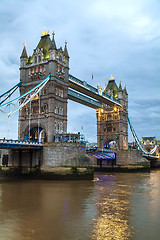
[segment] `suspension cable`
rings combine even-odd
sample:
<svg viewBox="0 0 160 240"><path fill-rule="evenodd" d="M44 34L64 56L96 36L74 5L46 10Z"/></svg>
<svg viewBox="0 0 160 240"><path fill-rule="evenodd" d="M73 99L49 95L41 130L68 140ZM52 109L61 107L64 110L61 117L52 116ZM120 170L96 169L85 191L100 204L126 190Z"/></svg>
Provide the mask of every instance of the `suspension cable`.
<svg viewBox="0 0 160 240"><path fill-rule="evenodd" d="M157 147L157 145L149 152L145 149L141 142L138 138L134 129L131 123L129 116L128 115L128 120L131 131L136 142L138 146L141 150L142 152L146 154L151 155L156 151Z"/></svg>
<svg viewBox="0 0 160 240"><path fill-rule="evenodd" d="M41 90L39 93L39 106L38 119L38 144L39 142L40 138L39 140L40 136L40 112L41 114L40 109L40 100Z"/></svg>
<svg viewBox="0 0 160 240"><path fill-rule="evenodd" d="M29 142L30 140L30 133L31 127L30 129L31 121L31 102L30 100L29 109L29 134L28 132L29 138Z"/></svg>

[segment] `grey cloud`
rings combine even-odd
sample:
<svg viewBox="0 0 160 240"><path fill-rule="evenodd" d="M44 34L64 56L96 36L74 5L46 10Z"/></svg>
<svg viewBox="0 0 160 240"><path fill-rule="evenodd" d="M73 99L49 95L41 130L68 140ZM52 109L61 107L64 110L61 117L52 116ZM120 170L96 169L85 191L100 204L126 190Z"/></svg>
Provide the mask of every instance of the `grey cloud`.
<svg viewBox="0 0 160 240"><path fill-rule="evenodd" d="M152 136L156 134L160 138L159 120L160 108L159 92L160 86L160 32L159 28L160 22L160 4L158 0L152 0L132 1L124 0L116 1L102 0L74 1L70 0L66 1L62 0L58 1L49 0L45 1L39 0L28 1L8 0L0 0L0 25L2 30L0 34L1 43L0 46L0 68L1 72L0 79L0 91L1 93L12 86L19 81L19 58L21 54L23 46L23 42L27 40L27 49L29 56L37 45L45 25L50 32L55 31L55 37L57 46L64 46L64 41L67 40L70 59L70 73L79 78L87 81L96 87L99 83L104 88L112 72L118 85L122 80L122 85L127 84L127 89L129 96L129 112L138 135L141 137L143 134ZM81 131L81 126L84 125L84 133L88 139L96 141L96 115L95 111L79 104L69 101L68 108L68 126L69 131ZM14 118L14 126L12 130L13 137L17 131L16 115ZM6 123L3 121L1 133L6 127ZM94 76L92 81L92 72Z"/></svg>

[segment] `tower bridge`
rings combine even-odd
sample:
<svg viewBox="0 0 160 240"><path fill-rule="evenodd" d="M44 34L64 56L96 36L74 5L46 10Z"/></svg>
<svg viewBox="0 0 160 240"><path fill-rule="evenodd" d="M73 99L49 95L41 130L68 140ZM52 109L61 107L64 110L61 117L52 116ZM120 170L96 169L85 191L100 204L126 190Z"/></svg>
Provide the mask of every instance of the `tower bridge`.
<svg viewBox="0 0 160 240"><path fill-rule="evenodd" d="M49 33L45 30L41 37L39 42L32 55L28 56L25 43L20 58L20 82L10 90L0 96L0 105L1 113L5 115L0 118L1 119L6 116L10 117L14 112L19 111L19 116L18 137L20 141L32 141L45 142L49 144L54 142L57 134L67 134L67 105L68 99L72 100L92 108L96 109L97 123L97 146L102 149L107 148L110 142L112 141L116 142L118 151L128 149L128 95L126 87L122 88L121 81L118 87L113 76L111 76L104 91L102 90L101 86L97 86L97 88L69 74L69 55L66 41L63 50L62 47L58 48L55 41L55 35L53 32L51 40ZM149 153L143 149L129 120L129 124L132 132L141 150L146 154ZM12 100L8 100L16 90L19 87L20 96ZM16 108L7 113L3 109L11 106Z"/></svg>
<svg viewBox="0 0 160 240"><path fill-rule="evenodd" d="M103 91L100 85L96 88L92 86L85 81L80 80L69 73L69 56L66 41L64 48L57 48L54 35L52 35L52 41L48 32L43 33L39 42L32 55L28 56L25 43L20 59L20 84L17 85L20 91L20 97L16 99L20 103L16 110L11 111L8 116L9 116L19 109L19 134L18 138L21 140L34 140L45 142L54 142L55 136L58 134L67 134L67 101L69 99L93 108L96 109L97 121L97 143L98 147L103 148L107 146L110 141L116 141L119 149L124 149L128 148L128 96L126 88L122 89L121 82L118 88L113 75L109 80L106 89ZM8 103L4 103L4 100L1 100L1 108L7 106Z"/></svg>

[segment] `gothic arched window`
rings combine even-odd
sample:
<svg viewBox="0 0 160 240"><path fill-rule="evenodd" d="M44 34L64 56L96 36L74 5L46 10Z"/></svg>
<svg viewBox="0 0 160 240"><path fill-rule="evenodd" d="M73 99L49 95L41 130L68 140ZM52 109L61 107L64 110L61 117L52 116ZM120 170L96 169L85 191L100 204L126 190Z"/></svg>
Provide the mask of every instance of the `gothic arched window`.
<svg viewBox="0 0 160 240"><path fill-rule="evenodd" d="M38 57L38 62L41 62L41 56Z"/></svg>
<svg viewBox="0 0 160 240"><path fill-rule="evenodd" d="M34 63L37 63L37 56L35 56L34 61Z"/></svg>

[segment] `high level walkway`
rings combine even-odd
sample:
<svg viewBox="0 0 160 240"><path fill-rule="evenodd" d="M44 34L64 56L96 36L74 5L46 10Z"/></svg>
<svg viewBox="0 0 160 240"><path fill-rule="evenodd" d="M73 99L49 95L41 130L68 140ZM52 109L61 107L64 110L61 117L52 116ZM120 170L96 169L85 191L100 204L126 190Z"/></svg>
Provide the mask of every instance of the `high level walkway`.
<svg viewBox="0 0 160 240"><path fill-rule="evenodd" d="M69 74L69 86L70 88L75 90L90 97L85 99L83 97L83 99L74 92L69 90L69 95L68 93L69 99L70 99L78 102L83 101L83 105L86 101L86 106L89 101L91 105L91 106L95 106L92 108L98 108L104 106L101 104L107 104L111 106L117 106L121 107L121 104L119 100L112 97L101 91L101 90L90 85L85 81L83 81ZM91 99L90 98L94 98L93 105Z"/></svg>

